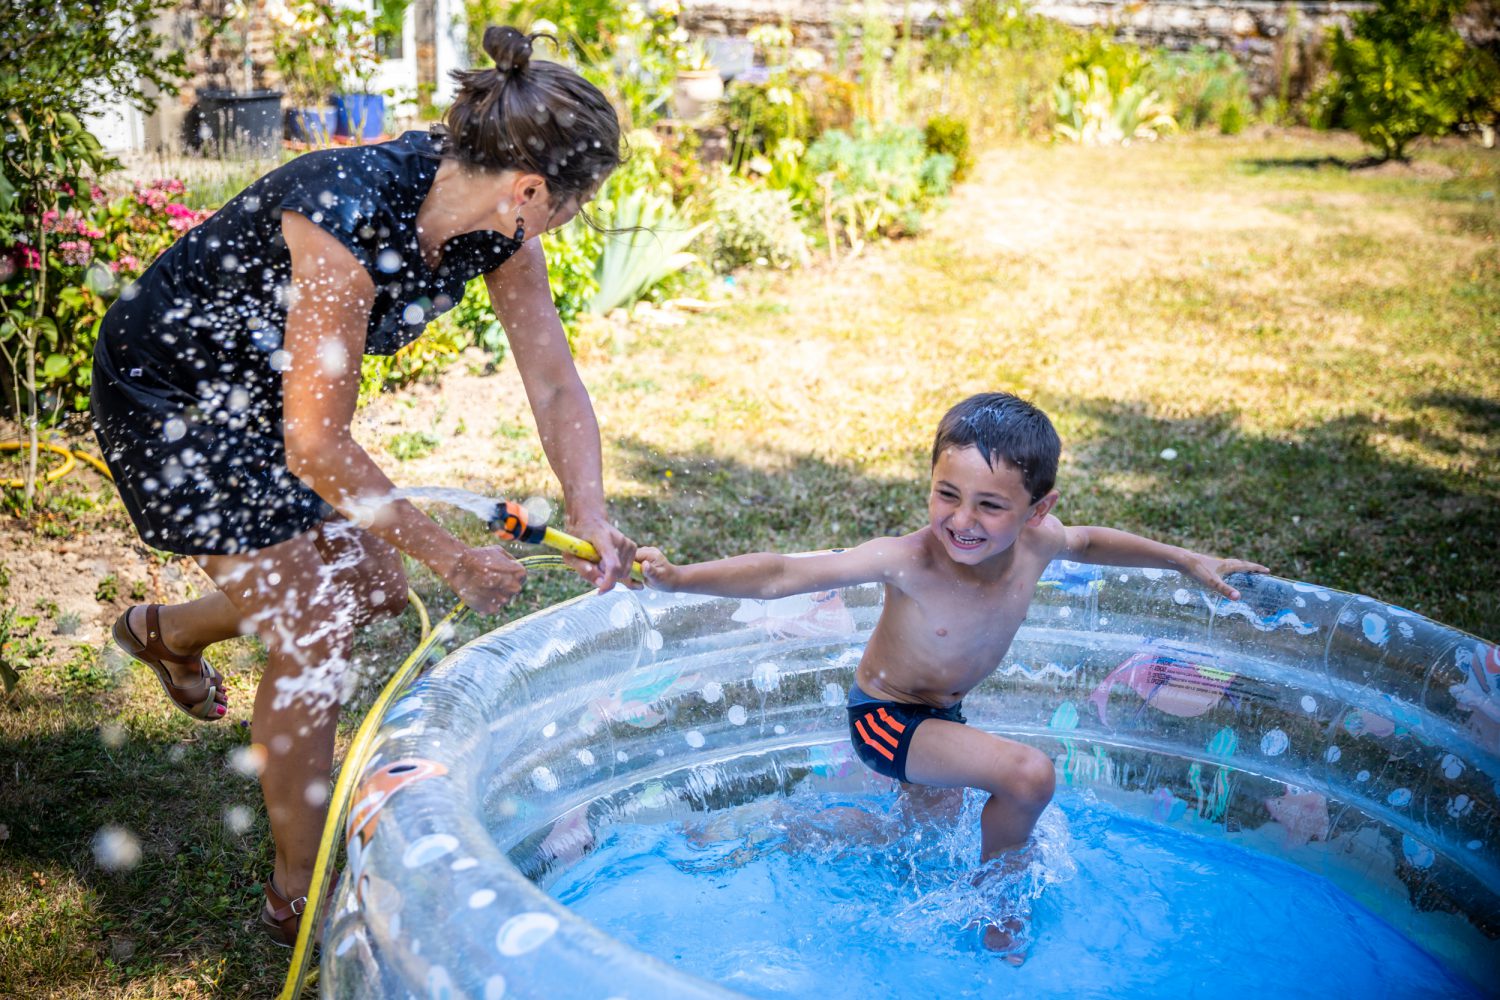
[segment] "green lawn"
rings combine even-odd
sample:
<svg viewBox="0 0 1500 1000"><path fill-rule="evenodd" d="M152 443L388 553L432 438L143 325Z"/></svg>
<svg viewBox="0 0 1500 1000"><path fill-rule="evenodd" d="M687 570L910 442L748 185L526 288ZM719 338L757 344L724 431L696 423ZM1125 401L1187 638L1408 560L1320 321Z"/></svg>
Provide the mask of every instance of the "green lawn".
<svg viewBox="0 0 1500 1000"><path fill-rule="evenodd" d="M968 392L1002 387L1028 394L1052 413L1065 441L1059 513L1065 522L1109 524L1266 563L1280 574L1374 595L1495 640L1500 632L1500 249L1500 153L1453 146L1424 153L1425 172L1348 171L1361 151L1345 137L1278 135L1188 138L1111 150L1027 146L991 152L925 236L830 266L748 281L734 305L676 328L632 328L621 352L586 351L582 361L605 430L609 486L625 529L688 559L765 546L795 550L843 544L921 524L930 434L941 412ZM252 929L270 850L257 787L231 767L249 732L235 725L196 725L167 710L153 680L105 662L32 670L0 711L0 997L266 996L277 989L288 958ZM511 497L553 490L536 457L518 396L496 404L493 433L461 406L472 430L459 443L435 421L438 451L463 444L478 477ZM367 697L416 637L411 614L363 639ZM90 844L109 823L134 832L141 862L124 873L99 870ZM244 640L229 661L240 718L253 690L259 653ZM578 591L571 582L540 579L519 611ZM118 509L79 508L72 530L121 521ZM437 612L450 600L431 576L417 574L416 586ZM494 378L498 391L516 386L509 371Z"/></svg>

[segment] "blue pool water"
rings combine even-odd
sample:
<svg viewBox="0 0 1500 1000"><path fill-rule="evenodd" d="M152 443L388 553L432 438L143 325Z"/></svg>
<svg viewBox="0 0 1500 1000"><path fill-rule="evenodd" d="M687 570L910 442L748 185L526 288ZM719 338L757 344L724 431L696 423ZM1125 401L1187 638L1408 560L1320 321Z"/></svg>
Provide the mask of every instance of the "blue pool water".
<svg viewBox="0 0 1500 1000"><path fill-rule="evenodd" d="M1475 988L1324 879L1274 858L1134 819L1082 792L1061 793L1039 824L1033 863L1021 873L997 874L976 888L977 810L971 799L957 824L925 829L895 816L895 794L855 797L813 793L728 809L702 821L614 826L590 854L553 876L548 891L606 932L679 968L755 997L1146 997L1478 997ZM1026 965L1014 969L983 949L969 919L1018 898L1031 898L1034 942Z"/></svg>

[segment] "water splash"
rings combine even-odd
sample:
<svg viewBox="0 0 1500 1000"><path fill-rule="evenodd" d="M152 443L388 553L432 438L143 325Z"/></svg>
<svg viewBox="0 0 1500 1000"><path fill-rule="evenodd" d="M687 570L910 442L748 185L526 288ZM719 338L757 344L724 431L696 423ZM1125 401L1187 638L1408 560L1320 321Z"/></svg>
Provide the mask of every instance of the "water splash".
<svg viewBox="0 0 1500 1000"><path fill-rule="evenodd" d="M403 487L394 491L393 498L417 501L426 501L442 503L465 510L488 522L496 516L499 502L493 497L486 497L468 490L450 487Z"/></svg>

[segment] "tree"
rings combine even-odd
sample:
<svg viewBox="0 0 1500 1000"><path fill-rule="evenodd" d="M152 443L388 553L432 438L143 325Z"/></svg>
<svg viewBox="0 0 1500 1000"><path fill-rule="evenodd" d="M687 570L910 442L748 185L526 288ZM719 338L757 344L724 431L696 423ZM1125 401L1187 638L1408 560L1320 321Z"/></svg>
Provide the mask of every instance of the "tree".
<svg viewBox="0 0 1500 1000"><path fill-rule="evenodd" d="M1351 17L1352 35L1337 28L1332 37L1331 78L1320 94L1324 122L1345 124L1378 150L1382 159L1405 159L1407 145L1417 137L1443 135L1461 123L1494 118L1496 93L1500 91L1500 71L1489 54L1468 45L1453 25L1454 17L1468 4L1468 0L1378 0L1373 8Z"/></svg>
<svg viewBox="0 0 1500 1000"><path fill-rule="evenodd" d="M173 0L9 0L5 17L0 20L0 98L5 135L0 147L0 366L5 377L8 409L27 426L30 448L25 475L25 504L30 505L35 486L39 416L38 350L52 349L42 366L58 364L59 331L51 318L59 288L47 281L56 249L50 239L59 219L90 201L94 178L119 167L82 123L87 109L99 99L119 98L149 113L157 102L146 89L174 95L186 65L182 52L166 51L165 39L152 28L156 17L174 6Z"/></svg>

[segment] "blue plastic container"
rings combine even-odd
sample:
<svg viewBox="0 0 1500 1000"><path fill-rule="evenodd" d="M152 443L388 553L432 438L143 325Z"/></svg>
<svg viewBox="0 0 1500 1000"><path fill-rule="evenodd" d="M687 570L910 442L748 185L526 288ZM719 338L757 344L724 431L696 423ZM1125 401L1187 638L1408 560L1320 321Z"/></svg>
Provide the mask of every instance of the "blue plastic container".
<svg viewBox="0 0 1500 1000"><path fill-rule="evenodd" d="M342 138L375 139L384 133L385 103L384 94L340 94L333 97L336 114L335 135Z"/></svg>
<svg viewBox="0 0 1500 1000"><path fill-rule="evenodd" d="M337 112L332 106L317 108L288 108L285 130L286 137L291 140L318 145L329 145L337 124Z"/></svg>

